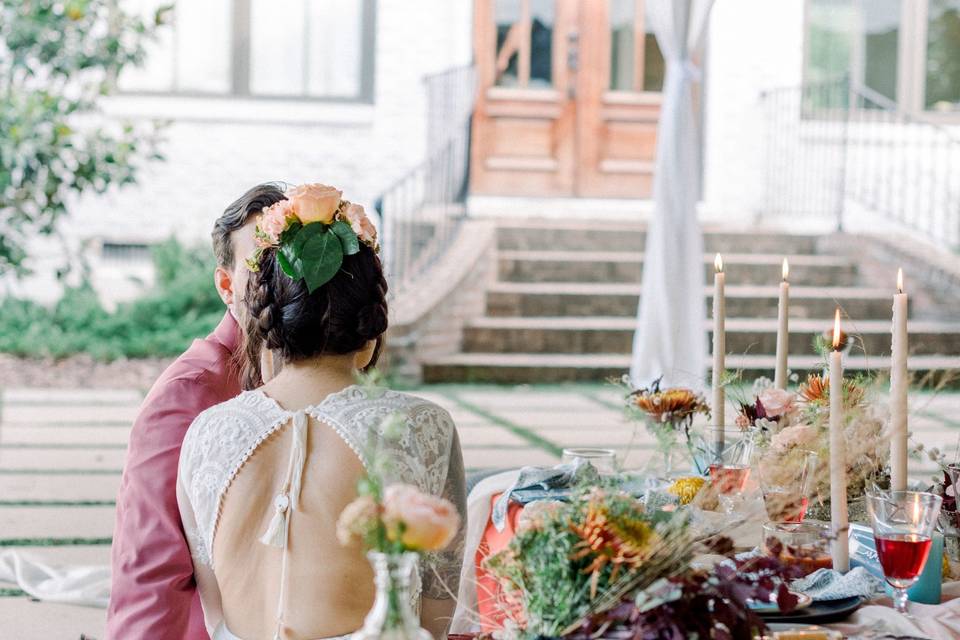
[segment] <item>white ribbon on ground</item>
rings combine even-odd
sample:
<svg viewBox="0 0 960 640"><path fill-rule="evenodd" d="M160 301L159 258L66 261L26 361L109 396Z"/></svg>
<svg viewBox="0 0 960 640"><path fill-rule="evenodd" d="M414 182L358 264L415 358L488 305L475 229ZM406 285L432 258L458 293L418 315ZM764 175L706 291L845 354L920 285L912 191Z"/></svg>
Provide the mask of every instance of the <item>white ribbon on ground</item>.
<svg viewBox="0 0 960 640"><path fill-rule="evenodd" d="M641 297L634 340L630 376L634 386L645 386L661 375L666 386L685 385L699 389L703 387L707 346L705 326L703 240L696 213L701 184L700 139L699 122L694 110L692 86L700 80L701 73L690 57L701 42L713 0L649 0L645 3L648 22L654 31L665 60L666 70L658 129L653 191L654 213L647 231Z"/></svg>
<svg viewBox="0 0 960 640"><path fill-rule="evenodd" d="M110 566L56 566L48 564L36 556L10 549L0 553L0 583L12 583L32 597L43 601L106 608L109 600L110 584Z"/></svg>

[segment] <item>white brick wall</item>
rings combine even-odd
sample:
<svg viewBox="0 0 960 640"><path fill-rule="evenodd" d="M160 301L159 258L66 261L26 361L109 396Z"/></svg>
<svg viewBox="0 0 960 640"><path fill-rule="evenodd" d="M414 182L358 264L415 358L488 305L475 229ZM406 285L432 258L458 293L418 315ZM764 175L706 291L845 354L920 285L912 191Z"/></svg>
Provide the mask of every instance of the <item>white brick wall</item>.
<svg viewBox="0 0 960 640"><path fill-rule="evenodd" d="M346 197L369 205L378 194L423 157L426 137L423 75L470 62L472 54L472 0L378 0L376 15L374 105L210 99L121 97L110 100L104 110L118 117L171 119L162 149L167 162L151 164L142 172L138 186L115 190L104 196L84 198L73 207L71 217L63 222L64 233L73 248L90 241L157 241L174 234L188 241L207 242L212 224L223 208L250 186L267 180L320 181L343 187ZM16 291L44 300L55 300L59 292L51 273L55 260L40 258L32 264L38 275L26 282L9 285ZM99 268L94 274L107 301L133 296L140 287L126 282L122 271ZM39 242L37 255L61 254L55 244Z"/></svg>
<svg viewBox="0 0 960 640"><path fill-rule="evenodd" d="M803 53L803 0L718 0L713 7L709 28L706 68L704 158L704 215L709 218L734 223L749 222L759 205L761 185L763 119L759 100L760 91L768 88L799 86L801 82Z"/></svg>

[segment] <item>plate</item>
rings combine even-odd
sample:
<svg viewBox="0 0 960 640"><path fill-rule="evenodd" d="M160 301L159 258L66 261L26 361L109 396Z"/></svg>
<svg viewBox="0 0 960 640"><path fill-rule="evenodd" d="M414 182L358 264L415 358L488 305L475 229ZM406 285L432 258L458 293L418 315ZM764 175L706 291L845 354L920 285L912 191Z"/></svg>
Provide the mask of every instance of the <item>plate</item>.
<svg viewBox="0 0 960 640"><path fill-rule="evenodd" d="M807 608L784 613L777 611L768 612L760 610L755 612L766 621L775 622L784 622L812 624L820 624L839 621L845 619L860 607L864 600L860 595L848 598L831 601L814 602Z"/></svg>
<svg viewBox="0 0 960 640"><path fill-rule="evenodd" d="M771 633L768 637L772 640L779 640L792 637L798 638L811 637L817 637L816 633L821 637L825 637L831 640L842 640L843 636L840 632L815 625L809 625L782 623L772 623L767 626Z"/></svg>
<svg viewBox="0 0 960 640"><path fill-rule="evenodd" d="M751 610L759 615L779 615L780 611L777 603L750 601L749 606ZM797 604L790 613L792 614L798 611L806 608L812 605L812 598L808 595L803 593L793 592L793 594L798 600Z"/></svg>

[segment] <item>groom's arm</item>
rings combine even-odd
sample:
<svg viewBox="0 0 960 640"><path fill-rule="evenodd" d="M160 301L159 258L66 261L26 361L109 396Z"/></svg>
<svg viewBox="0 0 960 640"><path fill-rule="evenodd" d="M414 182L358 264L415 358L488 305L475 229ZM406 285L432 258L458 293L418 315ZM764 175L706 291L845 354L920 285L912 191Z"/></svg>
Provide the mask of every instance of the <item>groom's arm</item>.
<svg viewBox="0 0 960 640"><path fill-rule="evenodd" d="M209 389L195 379L172 379L153 389L145 401L131 432L125 467L117 500L116 521L112 547L112 586L107 618L107 638L114 640L145 638L152 640L207 640L207 634L193 576L193 564L181 525L176 495L176 484L180 449L184 435L196 416L217 401Z"/></svg>

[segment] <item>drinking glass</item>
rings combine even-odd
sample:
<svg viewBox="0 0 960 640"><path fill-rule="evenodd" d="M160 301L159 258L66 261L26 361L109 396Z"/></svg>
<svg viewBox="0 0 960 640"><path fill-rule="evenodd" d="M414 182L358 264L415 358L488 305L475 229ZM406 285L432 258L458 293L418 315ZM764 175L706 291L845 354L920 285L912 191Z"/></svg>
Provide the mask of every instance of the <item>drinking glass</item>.
<svg viewBox="0 0 960 640"><path fill-rule="evenodd" d="M805 576L819 569L832 567L832 557L830 551L830 527L825 523L813 521L805 522L768 522L763 525L763 536L761 548L765 554L770 555L776 550L782 563L799 566Z"/></svg>
<svg viewBox="0 0 960 640"><path fill-rule="evenodd" d="M897 611L906 615L907 591L916 581L925 566L930 550L934 526L938 518L942 499L932 493L907 491L896 491L887 493L868 493L866 497L867 507L871 520L877 552L886 580L894 590L894 604Z"/></svg>
<svg viewBox="0 0 960 640"><path fill-rule="evenodd" d="M708 457L711 461L708 467L709 476L716 487L720 495L735 495L741 493L746 486L750 473L750 461L754 447L754 441L752 432L729 429L723 429L724 435L724 444L722 450L717 450L716 435L720 427L707 428L703 445L710 453Z"/></svg>
<svg viewBox="0 0 960 640"><path fill-rule="evenodd" d="M760 485L768 517L775 521L802 522L805 517L810 498L815 491L819 457L814 451L798 450L775 460L766 460L756 465Z"/></svg>
<svg viewBox="0 0 960 640"><path fill-rule="evenodd" d="M563 450L561 462L565 464L572 463L577 460L584 462L588 462L602 475L613 475L616 471L616 454L613 449L595 448L569 448Z"/></svg>

